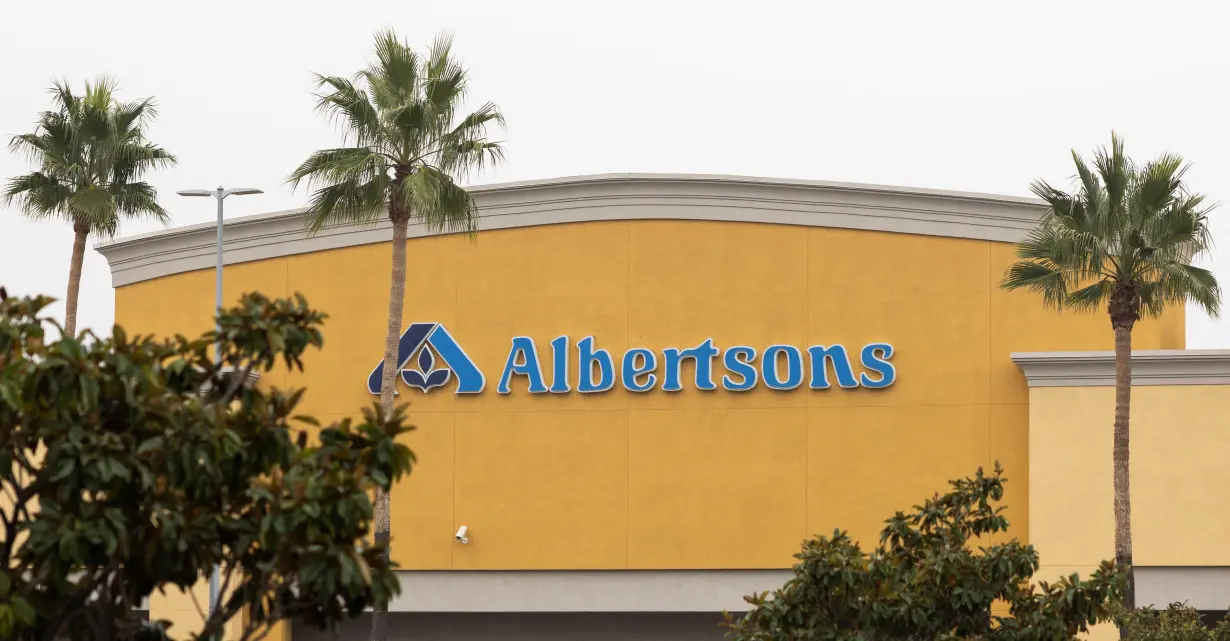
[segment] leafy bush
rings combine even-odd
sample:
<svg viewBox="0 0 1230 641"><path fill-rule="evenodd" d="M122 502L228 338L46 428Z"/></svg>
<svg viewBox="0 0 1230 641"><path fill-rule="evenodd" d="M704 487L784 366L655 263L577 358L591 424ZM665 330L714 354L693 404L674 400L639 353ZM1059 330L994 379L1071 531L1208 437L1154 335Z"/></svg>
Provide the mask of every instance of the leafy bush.
<svg viewBox="0 0 1230 641"><path fill-rule="evenodd" d="M221 567L222 599L199 633L201 638L215 637L229 620L242 621L242 641L261 638L276 622L293 617L324 628L356 615L399 588L382 546L364 545L373 513L368 495L410 471L414 455L393 439L409 430L399 410L386 416L377 408L322 429L310 419L294 416L304 390L284 391L245 384L252 372L268 372L278 363L301 370L304 351L321 345L323 316L302 300L270 300L258 294L245 295L237 307L220 314L220 333L168 340L129 335L117 325L110 339L44 341L49 321L41 316L50 298L6 298L0 293L0 555L0 638L20 640L81 639L112 640L162 638L165 625L145 626L136 607L155 590L192 587L215 565ZM216 365L209 349L218 342L222 361Z"/></svg>
<svg viewBox="0 0 1230 641"><path fill-rule="evenodd" d="M735 641L802 640L886 640L975 639L1035 641L1072 638L1092 624L1109 619L1109 608L1121 595L1126 583L1111 561L1104 562L1086 582L1074 574L1055 583L1029 584L1038 567L1038 556L1033 547L1014 541L973 549L978 540L1006 530L1008 524L996 502L1002 500L1004 479L997 463L993 476L985 476L981 467L974 477L951 482L953 491L926 501L909 514L899 512L887 521L877 548L866 554L844 531L808 540L798 555L793 577L780 590L746 597L751 610L741 618L726 616ZM1009 610L1009 616L995 615L991 609L997 601Z"/></svg>
<svg viewBox="0 0 1230 641"><path fill-rule="evenodd" d="M1230 641L1230 622L1224 618L1210 626L1204 621L1199 611L1182 603L1174 603L1161 610L1149 607L1128 611L1118 607L1114 612L1115 621L1126 633L1126 638L1130 641Z"/></svg>

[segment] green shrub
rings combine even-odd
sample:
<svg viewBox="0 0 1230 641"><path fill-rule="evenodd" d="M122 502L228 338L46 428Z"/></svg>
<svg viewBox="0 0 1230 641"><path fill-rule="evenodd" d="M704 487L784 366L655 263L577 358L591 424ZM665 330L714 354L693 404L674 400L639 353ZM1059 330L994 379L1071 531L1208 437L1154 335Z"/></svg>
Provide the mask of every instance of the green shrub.
<svg viewBox="0 0 1230 641"><path fill-rule="evenodd" d="M410 430L400 409L386 415L378 406L323 428L296 409L304 391L247 385L253 373L268 372L277 364L301 370L303 353L321 345L323 316L302 299L274 300L252 293L218 317L220 330L194 339L132 336L116 325L110 338L46 340L48 298L7 298L0 287L0 565L0 639L16 641L80 640L143 641L193 637L158 622L147 626L136 606L156 591L189 588L217 565L222 597L195 638L212 639L233 619L242 623L241 640L259 639L280 621L291 619L331 629L400 589L384 546L367 544L373 515L369 495L411 471L413 453L395 439ZM220 364L210 351L219 345Z"/></svg>
<svg viewBox="0 0 1230 641"><path fill-rule="evenodd" d="M1121 608L1114 611L1114 618L1117 624L1126 631L1127 638L1131 641L1230 641L1230 622L1223 618L1210 626L1202 618L1199 611L1183 603L1173 603L1164 609L1144 608L1128 611Z"/></svg>
<svg viewBox="0 0 1230 641"><path fill-rule="evenodd" d="M1030 583L1040 564L1035 549L1016 540L976 548L976 544L1006 530L1008 523L997 504L1003 497L1002 471L997 464L994 475L986 476L980 468L974 477L951 482L952 492L928 500L909 514L899 513L887 520L878 546L866 553L844 531L806 541L794 567L794 575L779 591L746 597L752 607L745 617L727 617L734 641L917 641L947 639L985 639L989 641L1047 641L1074 638L1093 624L1110 620L1110 607L1121 598L1125 584L1123 574L1108 560L1085 581L1074 574L1052 583ZM996 603L1008 606L1007 617L991 613Z"/></svg>

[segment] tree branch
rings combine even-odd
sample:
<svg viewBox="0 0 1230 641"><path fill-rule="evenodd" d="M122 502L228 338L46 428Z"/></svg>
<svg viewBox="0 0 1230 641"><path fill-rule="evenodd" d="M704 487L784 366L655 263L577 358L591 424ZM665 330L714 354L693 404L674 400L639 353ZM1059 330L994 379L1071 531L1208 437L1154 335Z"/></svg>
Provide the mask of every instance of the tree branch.
<svg viewBox="0 0 1230 641"><path fill-rule="evenodd" d="M88 584L81 586L68 598L63 601L54 616L45 629L44 641L55 641L60 629L70 616L77 613L82 607L91 594L105 583L108 578L119 568L119 558L115 558L91 579Z"/></svg>
<svg viewBox="0 0 1230 641"><path fill-rule="evenodd" d="M224 405L229 404L233 397L240 387L245 383L253 368L253 364L249 362L240 373L239 369L232 370L232 374L241 373L231 383L227 390L215 403Z"/></svg>
<svg viewBox="0 0 1230 641"><path fill-rule="evenodd" d="M203 623L208 620L208 616L198 600L194 590L190 589L187 591Z"/></svg>
<svg viewBox="0 0 1230 641"><path fill-rule="evenodd" d="M214 607L207 619L200 636L204 637L207 629L211 635L220 634L228 621L241 611L245 604L241 601L237 604L229 604L224 607L224 597L230 588L232 579L235 574L235 568L233 564L227 567L224 572L219 568L219 575L225 575L225 579L219 584L217 604L210 604Z"/></svg>
<svg viewBox="0 0 1230 641"><path fill-rule="evenodd" d="M246 627L244 632L238 641L261 641L266 638L272 629L274 624L265 621L258 625L250 625ZM259 636L251 636L259 630Z"/></svg>
<svg viewBox="0 0 1230 641"><path fill-rule="evenodd" d="M31 517L27 506L30 500L42 489L43 483L37 482L20 489L14 488L14 494L12 508L12 519L5 517L5 538L3 546L3 558L7 560L11 558L19 524L22 522L22 517L29 523Z"/></svg>

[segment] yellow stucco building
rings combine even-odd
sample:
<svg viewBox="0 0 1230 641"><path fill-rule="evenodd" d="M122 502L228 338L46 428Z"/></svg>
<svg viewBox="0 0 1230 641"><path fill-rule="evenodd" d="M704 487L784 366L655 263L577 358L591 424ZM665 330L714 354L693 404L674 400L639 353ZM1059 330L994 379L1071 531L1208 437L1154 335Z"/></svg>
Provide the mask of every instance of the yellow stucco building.
<svg viewBox="0 0 1230 641"><path fill-rule="evenodd" d="M1044 310L1031 294L1002 292L997 285L1018 241L1042 213L1030 199L879 186L717 176L606 175L476 187L482 230L475 239L410 232L400 390L419 429L406 439L421 463L393 493L393 555L402 568L403 595L392 604L394 638L721 638L714 612L741 609L743 595L781 585L803 538L842 527L862 541L874 541L883 519L945 488L945 482L1000 461L1006 468L1011 535L1038 545L1046 576L1088 571L1113 554L1111 500L1112 333L1105 317L1062 315ZM1142 598L1161 603L1180 598L1230 599L1226 541L1225 475L1215 473L1230 454L1230 432L1219 429L1230 390L1230 355L1184 350L1184 310L1138 325L1133 465L1136 551ZM389 226L338 226L309 237L297 210L228 220L225 226L225 301L252 290L279 297L299 292L328 314L323 351L309 355L304 374L268 376L261 384L308 387L303 410L325 421L350 415L373 400L369 380L382 355L389 277ZM135 332L192 334L212 326L215 228L209 223L123 239L99 247L113 269L117 322ZM192 601L171 594L153 599L152 615L192 624ZM297 627L281 634L302 641L318 634ZM465 525L468 543L453 536Z"/></svg>

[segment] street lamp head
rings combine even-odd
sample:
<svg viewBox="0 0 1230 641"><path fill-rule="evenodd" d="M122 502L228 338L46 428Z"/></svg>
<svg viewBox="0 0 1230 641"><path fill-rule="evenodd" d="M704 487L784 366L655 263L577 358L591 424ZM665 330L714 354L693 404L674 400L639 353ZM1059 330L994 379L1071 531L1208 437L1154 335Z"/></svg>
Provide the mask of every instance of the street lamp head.
<svg viewBox="0 0 1230 641"><path fill-rule="evenodd" d="M231 195L250 195L263 193L262 190L254 188L239 188L225 189L221 186L214 190L183 190L176 192L179 196L225 198Z"/></svg>

